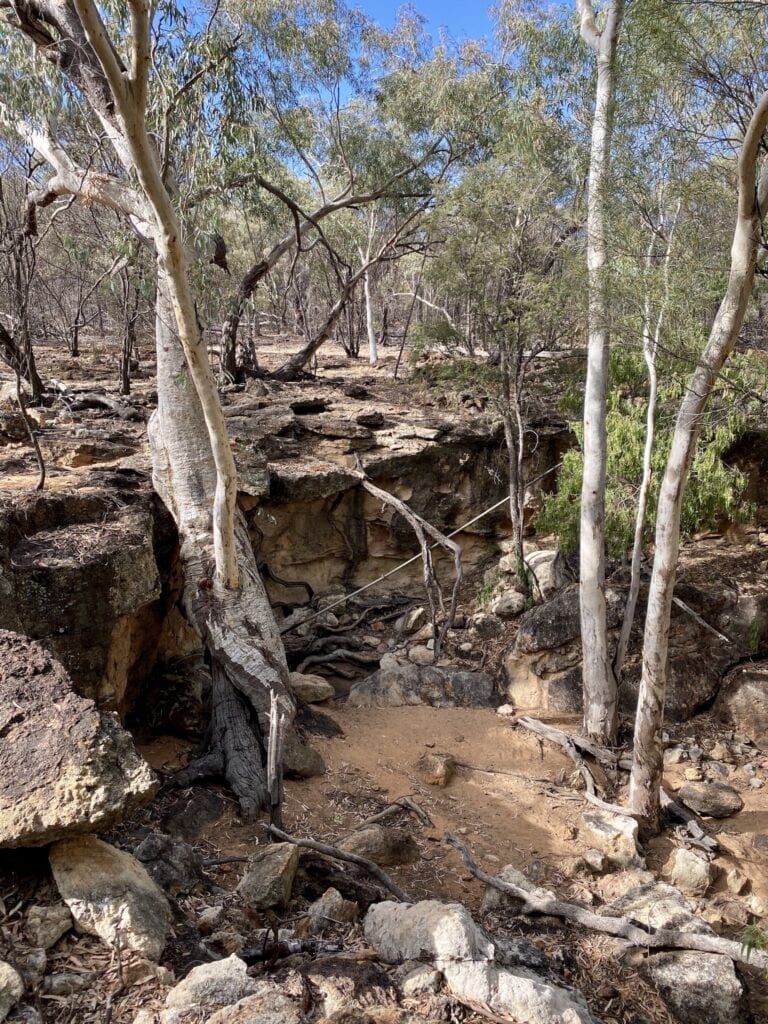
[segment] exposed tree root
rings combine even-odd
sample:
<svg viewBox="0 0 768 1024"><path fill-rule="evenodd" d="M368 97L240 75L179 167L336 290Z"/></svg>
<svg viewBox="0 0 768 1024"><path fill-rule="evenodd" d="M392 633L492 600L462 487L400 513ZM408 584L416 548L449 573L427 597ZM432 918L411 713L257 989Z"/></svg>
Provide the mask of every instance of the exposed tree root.
<svg viewBox="0 0 768 1024"><path fill-rule="evenodd" d="M710 953L727 956L734 961L764 968L768 967L768 953L761 950L748 949L738 942L715 935L647 927L625 918L605 917L577 905L552 898L543 890L527 890L486 873L476 864L464 843L450 833L445 833L444 842L458 851L464 864L472 875L498 891L514 897L522 903L522 913L547 915L574 922L584 928L623 939L633 946L655 950L670 949Z"/></svg>

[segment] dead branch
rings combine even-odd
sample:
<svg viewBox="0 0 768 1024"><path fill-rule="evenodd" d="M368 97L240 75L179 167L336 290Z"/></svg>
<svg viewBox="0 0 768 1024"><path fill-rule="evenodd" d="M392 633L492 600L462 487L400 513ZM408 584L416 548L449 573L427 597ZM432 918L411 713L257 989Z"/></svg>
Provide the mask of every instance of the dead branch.
<svg viewBox="0 0 768 1024"><path fill-rule="evenodd" d="M21 375L17 369L15 373L16 381L16 393L17 403L29 437L34 450L39 472L38 481L35 490L43 490L45 484L46 474L46 469L37 435L33 427L28 414L21 381Z"/></svg>
<svg viewBox="0 0 768 1024"><path fill-rule="evenodd" d="M358 459L358 474L362 487L375 497L394 508L409 524L415 532L421 548L425 588L430 607L434 641L434 661L438 661L445 637L454 620L463 573L461 561L461 549L458 544L447 537L412 510L408 505L390 493L374 485L367 477L360 467ZM432 548L428 541L428 537L447 550L453 557L455 573L455 578L449 610L446 614L440 585L435 574L432 558ZM439 632L437 626L437 606L435 597L444 616L444 620Z"/></svg>
<svg viewBox="0 0 768 1024"><path fill-rule="evenodd" d="M655 950L672 949L710 953L727 956L734 961L762 968L768 967L768 953L760 950L748 949L738 942L718 936L699 933L685 933L671 929L660 929L641 925L626 918L603 916L580 906L553 898L544 890L528 890L486 873L475 863L466 846L461 840L449 833L445 833L444 842L458 851L464 864L473 876L495 889L513 897L522 903L521 912L551 916L574 922L582 927L623 939L633 946Z"/></svg>
<svg viewBox="0 0 768 1024"><path fill-rule="evenodd" d="M363 868L379 881L400 902L406 903L411 902L409 898L389 877L380 867L371 861L358 855L346 852L332 846L309 839L302 839L291 836L272 824L269 830L272 835L284 842L290 843L302 848L309 849L324 856L354 864Z"/></svg>
<svg viewBox="0 0 768 1024"><path fill-rule="evenodd" d="M418 804L409 797L404 797L395 801L390 804L380 812L364 820L360 825L356 827L358 829L385 819L404 810L411 811L425 826L432 826L433 822L428 813L421 808Z"/></svg>

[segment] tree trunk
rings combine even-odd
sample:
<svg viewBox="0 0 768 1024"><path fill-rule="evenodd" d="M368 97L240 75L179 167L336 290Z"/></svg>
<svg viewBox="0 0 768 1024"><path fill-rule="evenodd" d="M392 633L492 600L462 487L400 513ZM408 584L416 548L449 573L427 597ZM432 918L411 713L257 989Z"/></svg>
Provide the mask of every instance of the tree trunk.
<svg viewBox="0 0 768 1024"><path fill-rule="evenodd" d="M591 144L588 202L587 255L589 278L589 332L584 409L584 454L580 530L580 605L584 698L584 728L590 738L602 744L613 744L616 739L618 723L617 688L608 652L605 594L605 509L604 502L607 442L606 431L606 397L609 360L609 305L607 267L608 258L605 233L606 203L615 90L615 72L617 41L624 8L624 0L614 0L608 7L605 29L597 35L591 4L579 1L582 14L582 33L597 54L597 85ZM584 29L585 12L592 17L591 30Z"/></svg>
<svg viewBox="0 0 768 1024"><path fill-rule="evenodd" d="M377 341L374 323L372 300L370 284L370 273L366 272L363 279L364 287L365 310L366 318L366 326L369 350L369 364L373 367L378 366Z"/></svg>
<svg viewBox="0 0 768 1024"><path fill-rule="evenodd" d="M239 799L244 816L252 816L269 804L264 769L271 692L277 695L281 709L292 721L296 706L287 684L288 672L283 646L257 567L244 520L236 514L235 540L240 571L240 588L230 590L216 584L211 498L218 477L199 397L190 377L177 331L166 275L159 267L156 326L158 407L150 422L154 486L175 519L181 541L180 556L184 571L183 601L187 617L200 634L211 656L215 705L207 755L186 771L187 782L202 775L223 774Z"/></svg>
<svg viewBox="0 0 768 1024"><path fill-rule="evenodd" d="M684 490L694 456L703 413L720 370L733 349L743 322L754 279L758 248L761 242L762 208L768 198L768 171L764 169L758 189L756 167L762 135L768 123L768 95L766 91L762 96L747 129L739 158L739 191L738 212L731 252L731 269L726 293L721 303L705 349L695 369L679 410L670 452L661 486L656 521L655 555L645 626L641 683L638 698L629 799L633 812L640 816L649 830L658 830L661 815L659 792L663 769L661 738L665 697L669 631L679 544L680 517Z"/></svg>

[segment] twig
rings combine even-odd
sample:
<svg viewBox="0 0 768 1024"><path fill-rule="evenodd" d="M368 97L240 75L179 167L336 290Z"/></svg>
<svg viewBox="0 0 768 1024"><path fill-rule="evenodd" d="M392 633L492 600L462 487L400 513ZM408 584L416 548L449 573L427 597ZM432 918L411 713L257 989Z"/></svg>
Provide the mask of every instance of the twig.
<svg viewBox="0 0 768 1024"><path fill-rule="evenodd" d="M16 395L18 406L28 434L34 450L39 470L39 476L36 490L43 490L46 477L46 469L36 432L34 430L30 421L23 393L20 374L17 368L16 373Z"/></svg>
<svg viewBox="0 0 768 1024"><path fill-rule="evenodd" d="M284 832L274 825L270 825L269 832L282 841L291 843L302 848L309 849L324 856L351 863L363 868L376 878L379 882L401 902L407 903L411 902L409 898L389 877L380 867L371 861L358 855L346 852L332 846L312 840L295 838Z"/></svg>
<svg viewBox="0 0 768 1024"><path fill-rule="evenodd" d="M307 668L313 665L326 664L336 661L347 661L356 662L365 665L372 665L380 663L380 657L352 651L344 648L340 648L327 654L316 654L310 655L299 664L297 671L301 673L305 672Z"/></svg>
<svg viewBox="0 0 768 1024"><path fill-rule="evenodd" d="M270 799L270 822L278 826L282 826L282 807L283 789L282 756L286 718L285 714L280 712L277 693L273 690L270 695L269 734L267 752L266 781Z"/></svg>
<svg viewBox="0 0 768 1024"><path fill-rule="evenodd" d="M390 804L380 812L366 819L357 827L358 829L385 819L403 810L411 811L425 825L429 826L433 825L432 820L427 812L425 811L409 797L404 797L395 801Z"/></svg>
<svg viewBox="0 0 768 1024"><path fill-rule="evenodd" d="M768 953L746 947L738 942L714 935L643 926L626 918L603 916L580 906L553 898L544 890L528 890L485 873L473 860L465 844L451 833L445 833L444 842L458 851L464 864L473 876L495 889L522 901L522 913L535 913L571 921L591 930L624 939L633 946L656 950L673 949L711 953L727 956L734 961L764 968L768 967Z"/></svg>

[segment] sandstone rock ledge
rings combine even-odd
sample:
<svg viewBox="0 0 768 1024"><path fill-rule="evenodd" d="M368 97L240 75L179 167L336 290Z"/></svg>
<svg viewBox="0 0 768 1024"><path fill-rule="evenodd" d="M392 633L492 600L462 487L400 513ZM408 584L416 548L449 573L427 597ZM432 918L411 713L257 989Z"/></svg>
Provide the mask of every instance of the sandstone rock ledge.
<svg viewBox="0 0 768 1024"><path fill-rule="evenodd" d="M77 695L65 670L40 644L16 633L0 630L0 847L40 846L67 837L109 828L152 798L158 785L150 768L135 750L130 734L123 730L115 716L99 713L93 702Z"/></svg>

